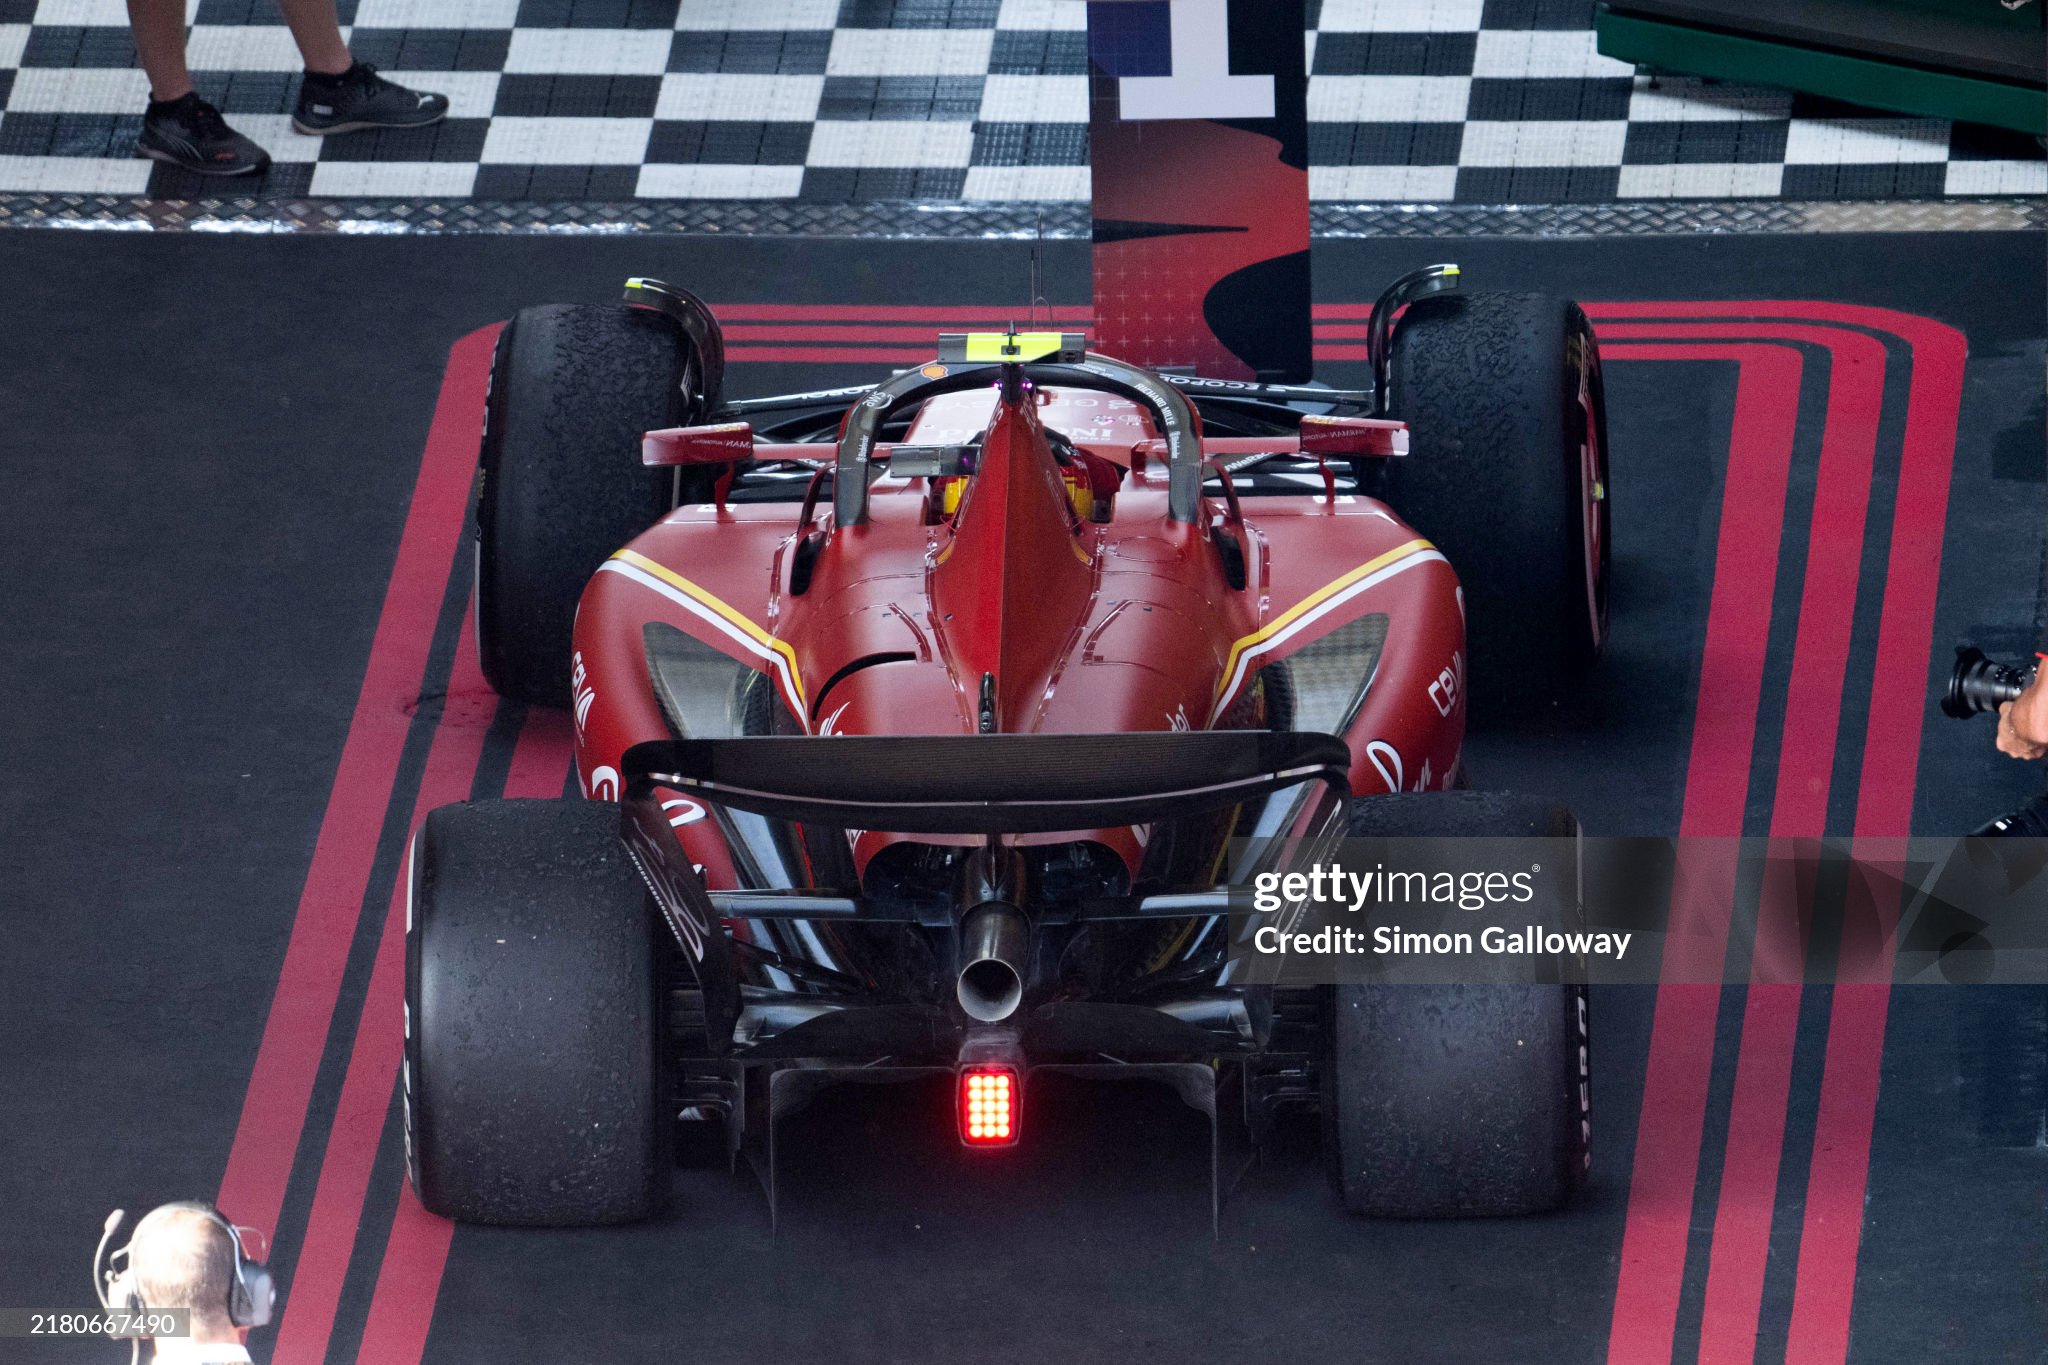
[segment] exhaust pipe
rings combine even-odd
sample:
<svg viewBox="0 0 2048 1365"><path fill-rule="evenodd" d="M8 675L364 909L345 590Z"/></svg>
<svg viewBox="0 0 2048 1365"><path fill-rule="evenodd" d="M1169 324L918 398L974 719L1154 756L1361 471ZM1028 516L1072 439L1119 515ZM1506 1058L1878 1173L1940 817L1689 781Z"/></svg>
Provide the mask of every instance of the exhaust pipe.
<svg viewBox="0 0 2048 1365"><path fill-rule="evenodd" d="M970 1018L982 1023L995 1023L1010 1017L1022 1003L1025 983L1024 974L1029 932L1028 923L1018 908L1002 902L986 902L969 912L961 924L961 963L956 992L960 1005Z"/></svg>

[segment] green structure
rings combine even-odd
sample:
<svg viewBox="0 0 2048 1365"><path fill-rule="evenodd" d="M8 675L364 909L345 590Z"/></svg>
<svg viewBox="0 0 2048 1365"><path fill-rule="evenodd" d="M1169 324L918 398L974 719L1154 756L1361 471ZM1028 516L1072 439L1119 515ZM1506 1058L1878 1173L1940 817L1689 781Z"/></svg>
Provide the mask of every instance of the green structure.
<svg viewBox="0 0 2048 1365"><path fill-rule="evenodd" d="M2048 0L1809 0L1616 0L1600 5L1595 21L1600 54L1643 66L1749 83L1778 85L1846 101L1913 114L1994 125L2039 135L2048 134Z"/></svg>

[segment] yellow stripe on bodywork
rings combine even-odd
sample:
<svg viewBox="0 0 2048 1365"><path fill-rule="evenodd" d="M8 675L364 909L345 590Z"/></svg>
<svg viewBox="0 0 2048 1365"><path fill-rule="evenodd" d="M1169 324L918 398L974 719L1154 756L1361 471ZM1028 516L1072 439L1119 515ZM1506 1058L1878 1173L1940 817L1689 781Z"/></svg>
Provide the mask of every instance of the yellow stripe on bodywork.
<svg viewBox="0 0 2048 1365"><path fill-rule="evenodd" d="M631 549L620 549L612 558L629 564L671 586L728 622L762 647L784 660L797 701L807 710L807 704L793 646L773 636L750 619L712 593L661 564Z"/></svg>
<svg viewBox="0 0 2048 1365"><path fill-rule="evenodd" d="M1234 642L1227 657L1216 688L1216 699L1220 701L1243 656L1283 631L1295 621L1335 595L1368 576L1402 560L1434 548L1427 539L1416 538L1375 557L1312 593L1260 628Z"/></svg>

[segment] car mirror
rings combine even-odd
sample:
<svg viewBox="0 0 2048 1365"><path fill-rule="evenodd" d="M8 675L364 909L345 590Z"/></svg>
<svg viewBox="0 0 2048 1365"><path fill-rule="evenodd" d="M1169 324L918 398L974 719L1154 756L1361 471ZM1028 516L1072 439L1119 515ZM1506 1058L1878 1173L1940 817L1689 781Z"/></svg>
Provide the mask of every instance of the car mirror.
<svg viewBox="0 0 2048 1365"><path fill-rule="evenodd" d="M751 424L744 422L660 429L643 434L641 450L643 464L649 467L674 467L729 463L751 460L754 454L754 442Z"/></svg>
<svg viewBox="0 0 2048 1365"><path fill-rule="evenodd" d="M961 445L921 445L897 444L887 448L887 466L890 474L901 477L947 478L970 472L972 448Z"/></svg>
<svg viewBox="0 0 2048 1365"><path fill-rule="evenodd" d="M1386 419L1311 415L1300 420L1299 448L1303 454L1328 457L1386 457L1407 455L1409 448L1408 428L1404 422Z"/></svg>

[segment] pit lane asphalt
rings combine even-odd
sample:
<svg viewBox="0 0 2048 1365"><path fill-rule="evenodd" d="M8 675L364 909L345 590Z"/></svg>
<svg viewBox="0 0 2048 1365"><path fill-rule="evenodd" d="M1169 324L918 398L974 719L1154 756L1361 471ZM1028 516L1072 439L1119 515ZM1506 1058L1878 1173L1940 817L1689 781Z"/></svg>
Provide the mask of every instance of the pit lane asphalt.
<svg viewBox="0 0 2048 1365"><path fill-rule="evenodd" d="M723 302L1003 304L1024 295L1023 248L1010 244L636 240L243 238L47 232L0 234L0 700L0 884L7 939L0 970L1 1305L85 1308L85 1263L106 1210L217 1189L360 682L450 343L530 302L612 298L628 273L674 277ZM1164 1092L1074 1082L1035 1089L1027 1144L1000 1167L968 1160L946 1130L943 1093L857 1087L827 1094L787 1130L783 1230L771 1240L757 1188L715 1169L679 1171L675 1214L643 1228L583 1232L456 1231L424 1348L430 1363L552 1361L607 1341L621 1360L666 1353L719 1361L1584 1359L1607 1351L1652 995L1613 989L1595 999L1596 1177L1585 1201L1559 1217L1464 1224L1361 1224L1333 1207L1303 1133L1233 1196L1218 1243L1207 1236L1205 1126ZM1920 312L1962 328L1971 342L1928 680L1964 635L2008 655L2025 648L2042 533L2042 270L2037 240L1955 236L1340 243L1318 246L1318 297L1362 303L1401 268L1457 258L1470 286L1540 287L1587 298L1825 299ZM2039 995L1916 988L1892 993L1852 1323L1855 1360L2040 1359L2045 1163L2015 1132L2040 1104L2044 1058ZM1734 381L1725 365L1610 365L1617 527L1616 650L1582 703L1473 745L1477 781L1562 797L1596 833L1673 833L1677 827ZM420 778L461 611L460 566L439 609L425 687L326 1042L274 1241L287 1311L402 839L403 808ZM1825 993L1807 992L1793 1051L1785 1147L1759 1318L1764 1360L1784 1356L1827 1024ZM2032 795L2039 775L1991 757L1988 734L1935 719L1922 728L1914 828L1956 833ZM1675 1349L1696 1350L1742 1002L1724 992ZM326 1357L355 1357L400 1195L395 1108L386 1115ZM1774 738L1793 631L1803 521L1788 514L1763 725ZM758 393L872 378L875 366L758 364L735 368L732 392ZM490 720L473 789L504 779L520 717ZM1085 252L1054 243L1047 282L1055 299L1085 300ZM106 1345L28 1343L18 1359L103 1359ZM1795 459L1808 470L1823 434L1804 405ZM1767 824L1771 774L1759 763L1747 818ZM1857 649L1875 630L1869 593L1857 603Z"/></svg>

